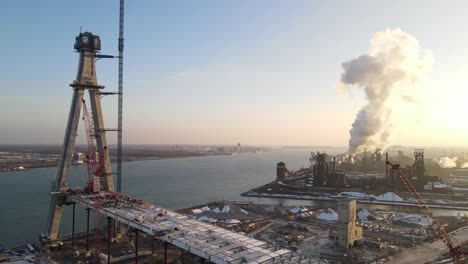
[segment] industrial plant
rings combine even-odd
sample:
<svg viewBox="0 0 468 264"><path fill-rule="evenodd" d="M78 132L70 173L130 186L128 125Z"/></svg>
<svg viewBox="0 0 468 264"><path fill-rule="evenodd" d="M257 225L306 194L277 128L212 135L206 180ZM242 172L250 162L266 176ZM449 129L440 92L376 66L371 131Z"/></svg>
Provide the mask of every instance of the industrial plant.
<svg viewBox="0 0 468 264"><path fill-rule="evenodd" d="M388 191L392 191L407 190L396 174L385 165L390 161L400 164L407 164L402 170L410 179L414 187L419 191L430 189L434 192L444 192L449 193L452 189L444 188L437 188L437 183L441 183L441 176L436 176L428 175L424 162L424 150L415 148L413 161L410 157L405 156L402 151L399 151L397 156L390 156L385 152L385 158L382 158L381 149L378 149L369 155L366 151L352 157L342 156L330 157L325 153L318 152L311 154L310 160L311 164L309 168L302 168L296 171L289 170L284 162L278 162L277 169L276 182L280 182L284 186L288 186L292 188L298 188L309 189L312 191L329 190L329 188L346 189L356 189Z"/></svg>

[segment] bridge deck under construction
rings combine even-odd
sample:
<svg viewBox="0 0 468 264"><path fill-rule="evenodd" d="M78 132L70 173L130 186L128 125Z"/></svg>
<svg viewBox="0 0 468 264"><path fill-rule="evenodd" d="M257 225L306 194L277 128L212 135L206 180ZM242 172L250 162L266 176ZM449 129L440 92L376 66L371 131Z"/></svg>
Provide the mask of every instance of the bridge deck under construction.
<svg viewBox="0 0 468 264"><path fill-rule="evenodd" d="M190 217L119 193L103 192L96 194L87 194L77 192L70 196L73 201L86 207L94 209L102 215L112 218L119 222L153 236L214 263L313 263L312 260L286 249L275 248L262 241L197 220Z"/></svg>

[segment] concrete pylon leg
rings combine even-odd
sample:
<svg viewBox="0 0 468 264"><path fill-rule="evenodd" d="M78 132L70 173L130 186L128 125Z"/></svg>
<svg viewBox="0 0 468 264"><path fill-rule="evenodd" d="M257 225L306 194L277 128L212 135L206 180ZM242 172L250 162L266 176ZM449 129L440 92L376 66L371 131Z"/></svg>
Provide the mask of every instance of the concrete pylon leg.
<svg viewBox="0 0 468 264"><path fill-rule="evenodd" d="M82 99L84 94L84 89L75 88L73 94L67 125L65 133L62 151L54 180L51 187L51 191L55 193L60 192L62 188L66 188L67 184L68 172L71 165L75 144L82 103ZM58 236L59 227L63 210L62 204L65 200L63 196L53 195L51 199L48 218L48 234L51 240L56 240Z"/></svg>
<svg viewBox="0 0 468 264"><path fill-rule="evenodd" d="M164 242L164 263L167 264L168 262L167 253L168 243L166 242Z"/></svg>
<svg viewBox="0 0 468 264"><path fill-rule="evenodd" d="M102 171L102 177L100 177L101 181L100 182L103 189L110 191L114 191L113 176L111 172L110 157L108 151L107 142L102 111L101 102L101 96L98 90L89 90L90 98L90 102L93 116L93 120L95 132L96 142L97 151L99 152L99 159L104 158L104 167Z"/></svg>

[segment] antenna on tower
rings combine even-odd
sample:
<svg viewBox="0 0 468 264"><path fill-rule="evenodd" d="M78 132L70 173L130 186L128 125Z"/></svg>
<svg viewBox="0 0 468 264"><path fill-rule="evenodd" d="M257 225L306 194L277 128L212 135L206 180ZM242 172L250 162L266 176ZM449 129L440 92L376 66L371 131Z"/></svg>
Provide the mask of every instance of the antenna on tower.
<svg viewBox="0 0 468 264"><path fill-rule="evenodd" d="M123 62L124 40L124 0L120 0L119 30L118 49L119 55L118 78L118 118L117 153L117 192L122 192L122 128L123 130L122 121L123 95Z"/></svg>

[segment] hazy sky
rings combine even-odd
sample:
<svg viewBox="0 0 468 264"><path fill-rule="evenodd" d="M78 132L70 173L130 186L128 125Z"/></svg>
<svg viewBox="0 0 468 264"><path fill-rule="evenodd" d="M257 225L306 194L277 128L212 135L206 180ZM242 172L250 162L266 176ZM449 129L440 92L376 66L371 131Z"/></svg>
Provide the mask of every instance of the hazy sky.
<svg viewBox="0 0 468 264"><path fill-rule="evenodd" d="M424 86L416 88L420 104L416 105L402 102L394 104L391 143L419 146L448 145L468 145L468 30L467 1L196 1L140 1L126 1L124 108L124 143L182 144L231 143L290 145L324 145L347 146L349 131L356 114L365 103L364 95L360 88L352 88L350 95L341 95L331 88L339 81L342 70L341 64L366 52L373 33L387 29L400 28L417 39L422 47L432 51L434 63ZM62 143L72 92L68 85L76 76L78 54L73 52L74 38L81 28L101 36L103 54L116 54L118 33L118 1L61 1L3 0L0 16L2 59L0 66L0 143ZM99 60L98 65L98 81L109 91L117 90L117 60ZM109 96L103 98L106 127L116 127L117 99Z"/></svg>

